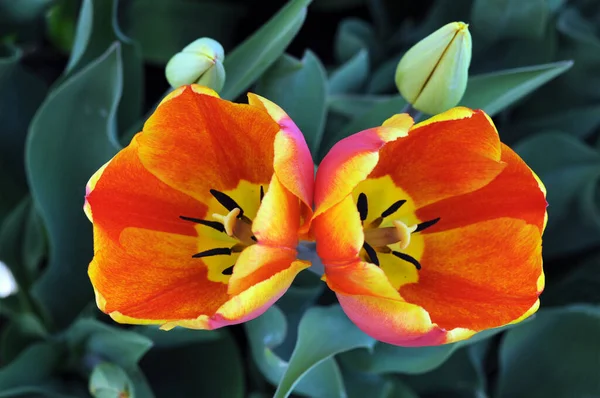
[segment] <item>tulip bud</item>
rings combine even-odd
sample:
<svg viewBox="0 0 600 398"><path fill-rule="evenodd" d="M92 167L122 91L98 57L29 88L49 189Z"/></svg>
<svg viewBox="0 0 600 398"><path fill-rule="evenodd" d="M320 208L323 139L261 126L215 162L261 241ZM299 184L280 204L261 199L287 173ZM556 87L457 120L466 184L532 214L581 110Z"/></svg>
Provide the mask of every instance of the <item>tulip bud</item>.
<svg viewBox="0 0 600 398"><path fill-rule="evenodd" d="M410 48L399 62L394 80L402 96L416 109L428 114L437 114L445 111L457 105L461 99L466 89L472 49L471 38L467 24L460 22L453 22L442 27Z"/></svg>
<svg viewBox="0 0 600 398"><path fill-rule="evenodd" d="M220 43L210 38L200 38L186 46L183 50L172 57L167 64L165 72L169 84L174 88L194 83L206 86L218 92L222 89L225 82L225 70L223 66L224 54L224 50Z"/></svg>

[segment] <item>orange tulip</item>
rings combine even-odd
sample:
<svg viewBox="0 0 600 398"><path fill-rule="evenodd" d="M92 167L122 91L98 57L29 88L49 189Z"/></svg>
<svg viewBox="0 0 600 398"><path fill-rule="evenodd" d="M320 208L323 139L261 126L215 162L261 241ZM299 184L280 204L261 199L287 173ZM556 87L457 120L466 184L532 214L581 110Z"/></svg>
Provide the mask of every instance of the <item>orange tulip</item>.
<svg viewBox="0 0 600 398"><path fill-rule="evenodd" d="M484 112L461 108L455 108L414 126L409 115L396 115L379 127L360 132L337 143L321 163L315 181L315 210L312 227L317 243L317 251L325 266L325 278L329 287L334 290L346 314L366 333L383 342L405 346L437 345L465 339L480 331L520 321L536 311L544 284L541 253L541 237L546 221L545 190L538 178L514 152L500 141L492 121Z"/></svg>
<svg viewBox="0 0 600 398"><path fill-rule="evenodd" d="M220 99L214 91L197 85L180 87L165 98L130 144L93 175L88 184L84 209L93 223L95 252L89 271L99 308L118 322L141 324L160 324L164 330L179 326L201 329L212 329L249 320L261 314L287 290L297 273L309 266L307 262L296 260L296 248L299 238L307 233L311 216L314 172L312 158L302 135L290 118L276 105L256 95L249 94L249 104L236 104Z"/></svg>

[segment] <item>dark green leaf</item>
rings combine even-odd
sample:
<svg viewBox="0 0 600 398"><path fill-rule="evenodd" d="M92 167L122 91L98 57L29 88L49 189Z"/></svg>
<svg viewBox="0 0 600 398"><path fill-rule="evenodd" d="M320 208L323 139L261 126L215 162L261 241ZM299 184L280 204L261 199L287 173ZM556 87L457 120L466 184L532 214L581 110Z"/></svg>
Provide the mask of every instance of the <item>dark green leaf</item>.
<svg viewBox="0 0 600 398"><path fill-rule="evenodd" d="M89 390L93 397L98 398L117 398L125 396L129 398L135 398L135 393L133 389L132 383L125 371L119 367L111 363L105 362L96 366L92 372L89 382Z"/></svg>
<svg viewBox="0 0 600 398"><path fill-rule="evenodd" d="M341 64L347 63L362 50L369 52L377 53L378 49L378 42L376 38L371 25L362 20L353 18L344 20L340 24L336 35L334 49L337 60Z"/></svg>
<svg viewBox="0 0 600 398"><path fill-rule="evenodd" d="M573 63L569 60L549 64L506 70L483 75L474 76L469 78L467 89L463 98L460 103L464 106L476 109L482 109L492 116L505 109L557 76L563 73L571 67Z"/></svg>
<svg viewBox="0 0 600 398"><path fill-rule="evenodd" d="M141 367L150 382L157 397L192 397L200 395L208 397L223 397L232 398L243 397L245 389L243 363L240 353L235 341L227 330L219 331L219 338L215 340L199 340L198 342L154 349L149 352L141 361ZM201 331L189 331L201 335L205 333Z"/></svg>
<svg viewBox="0 0 600 398"><path fill-rule="evenodd" d="M286 370L278 386L275 397L287 397L291 393L295 386L309 370L323 361L339 353L361 347L368 348L372 347L375 341L357 328L347 317L339 306L325 307L315 307L308 310L300 322L297 343Z"/></svg>
<svg viewBox="0 0 600 398"><path fill-rule="evenodd" d="M381 64L377 69L375 69L370 78L366 90L368 94L379 94L397 92L397 88L395 82L395 74L397 66L401 59L403 54L395 56Z"/></svg>
<svg viewBox="0 0 600 398"><path fill-rule="evenodd" d="M265 97L282 107L302 131L312 152L317 153L322 136L324 126L326 106L325 104L327 87L325 70L317 57L311 51L307 51L301 61L284 54L261 78L257 83L255 90L256 93Z"/></svg>
<svg viewBox="0 0 600 398"><path fill-rule="evenodd" d="M286 48L298 32L303 23L306 16L306 9L311 0L291 0L274 16L268 22L225 57L224 66L227 74L225 86L221 92L223 98L231 100L236 98L262 75L284 52Z"/></svg>
<svg viewBox="0 0 600 398"><path fill-rule="evenodd" d="M329 79L329 93L332 95L355 93L360 90L365 83L369 74L369 55L367 50L360 50L356 55L332 73Z"/></svg>
<svg viewBox="0 0 600 398"><path fill-rule="evenodd" d="M30 345L35 342L43 340L47 336L47 332L44 326L36 316L28 312L24 312L14 316L8 324L3 330L2 337L0 341L0 357L3 362L8 363L17 358L20 353Z"/></svg>
<svg viewBox="0 0 600 398"><path fill-rule="evenodd" d="M0 224L10 209L14 207L27 191L24 166L24 148L28 125L46 94L47 88L43 81L23 68L20 64L22 52L15 48L6 48L11 55L0 59L0 91L5 94L0 97Z"/></svg>
<svg viewBox="0 0 600 398"><path fill-rule="evenodd" d="M209 37L218 41L227 49L233 43L235 28L246 14L247 8L244 3L217 2L195 2L180 0L135 0L125 4L121 20L126 33L135 40L140 43L143 55L146 60L159 64L166 64L170 58L191 42L201 37Z"/></svg>
<svg viewBox="0 0 600 398"><path fill-rule="evenodd" d="M86 183L93 173L116 153L116 148L109 138L115 123L115 115L122 87L121 64L118 45L113 45L107 52L88 66L67 80L50 94L36 115L31 125L27 144L26 163L33 198L45 222L49 234L50 256L46 271L34 286L33 294L49 312L58 325L66 326L94 295L87 277L87 266L93 255L91 227L82 210Z"/></svg>
<svg viewBox="0 0 600 398"><path fill-rule="evenodd" d="M580 306L540 311L534 320L507 333L500 348L500 371L497 387L497 397L554 397L558 398L585 397L600 396L600 378L598 378L598 361L600 357L600 313L597 306Z"/></svg>
<svg viewBox="0 0 600 398"><path fill-rule="evenodd" d="M435 396L454 396L460 394L470 397L485 396L485 380L484 375L480 374L467 348L463 348L453 353L448 360L434 370L423 374L405 377L402 380L415 391L421 395L429 394Z"/></svg>
<svg viewBox="0 0 600 398"><path fill-rule="evenodd" d="M287 329L286 318L278 307L273 306L261 316L245 324L254 361L265 378L274 385L278 385L288 367L288 362L279 356L275 351L286 339ZM300 381L295 387L294 391L299 394L303 394L311 397L330 398L344 396L344 389L342 377L334 358L329 358L313 367Z"/></svg>
<svg viewBox="0 0 600 398"><path fill-rule="evenodd" d="M122 367L127 370L135 366L144 354L149 350L152 345L152 341L146 337L132 331L125 330L109 326L93 319L80 319L69 328L65 334L66 341L71 351L76 352L83 353L84 357L91 358L95 358L94 361L109 361Z"/></svg>
<svg viewBox="0 0 600 398"><path fill-rule="evenodd" d="M486 330L478 333L469 339L454 343L439 346L417 347L400 347L378 342L371 351L362 349L351 351L340 356L340 361L345 365L356 370L376 374L394 373L415 374L421 374L432 371L444 363L457 349L477 343L505 330L512 328L514 325L507 326Z"/></svg>
<svg viewBox="0 0 600 398"><path fill-rule="evenodd" d="M62 353L60 348L55 343L37 343L31 345L27 348L12 362L0 369L0 392L12 388L36 384L47 379L53 374L60 364Z"/></svg>
<svg viewBox="0 0 600 398"><path fill-rule="evenodd" d="M119 103L117 126L119 131L123 131L137 121L142 112L143 80L143 68L141 52L139 45L123 34L118 26L117 17L117 12L119 5L119 0L83 0L77 27L77 33L70 59L65 72L65 76L71 76L102 55L116 41L120 42L123 82L122 97ZM115 134L115 142L118 130L113 130L111 134Z"/></svg>
<svg viewBox="0 0 600 398"><path fill-rule="evenodd" d="M501 38L511 37L524 38L538 38L542 36L545 31L550 10L547 0L529 0L524 2L520 0L475 0L473 5L472 16L473 29L479 35L489 40L495 40Z"/></svg>

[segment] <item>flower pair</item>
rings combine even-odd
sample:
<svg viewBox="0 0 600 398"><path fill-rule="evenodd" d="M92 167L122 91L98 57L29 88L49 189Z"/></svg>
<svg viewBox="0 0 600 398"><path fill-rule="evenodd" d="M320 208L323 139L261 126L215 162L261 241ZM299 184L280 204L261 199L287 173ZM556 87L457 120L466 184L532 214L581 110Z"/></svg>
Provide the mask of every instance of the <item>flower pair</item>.
<svg viewBox="0 0 600 398"><path fill-rule="evenodd" d="M195 85L179 88L166 97L129 145L93 175L87 186L85 212L93 222L95 254L88 270L99 308L118 322L209 329L247 321L261 314L288 289L296 275L311 264L297 259L297 245L304 240L316 240L317 251L325 267L325 279L349 317L365 332L384 342L407 346L440 344L466 338L479 331L520 320L535 312L544 281L541 260L541 236L545 222L545 197L541 183L519 157L501 142L490 118L482 112L459 107L415 125L409 115L394 115L379 127L360 132L337 143L320 164L315 179L313 161L302 134L281 108L260 96L249 94L249 104L235 104L221 99L210 89Z"/></svg>

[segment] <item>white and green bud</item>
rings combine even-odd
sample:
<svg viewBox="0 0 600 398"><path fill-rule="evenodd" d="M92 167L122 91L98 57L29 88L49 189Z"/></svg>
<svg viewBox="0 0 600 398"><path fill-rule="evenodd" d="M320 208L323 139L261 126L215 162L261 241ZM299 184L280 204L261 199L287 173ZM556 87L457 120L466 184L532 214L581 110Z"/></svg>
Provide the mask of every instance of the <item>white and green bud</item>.
<svg viewBox="0 0 600 398"><path fill-rule="evenodd" d="M453 22L442 27L417 43L407 51L400 61L396 70L395 81L401 95L416 109L425 113L434 115L445 111L457 105L464 95L467 86L468 74L472 51L472 43L467 24L460 22Z"/></svg>
<svg viewBox="0 0 600 398"><path fill-rule="evenodd" d="M224 50L220 43L210 38L200 38L186 46L183 50L172 57L167 64L165 71L166 77L170 85L174 88L189 84L199 84L210 88L218 92L222 89L225 82L225 70L223 66L224 54Z"/></svg>

